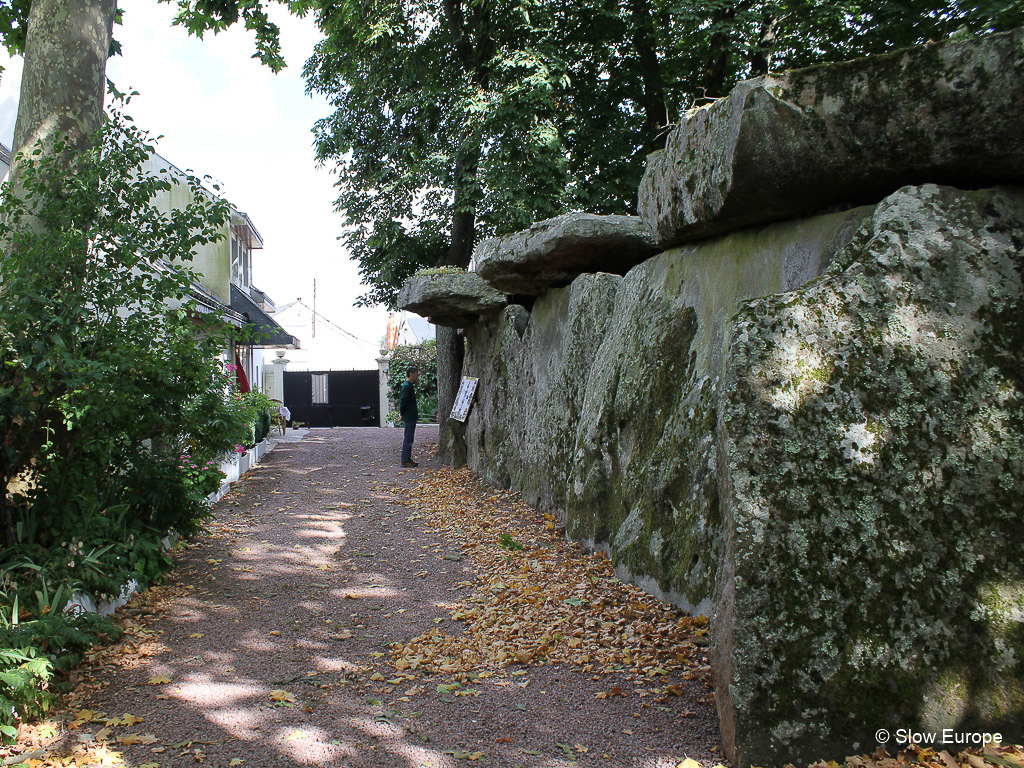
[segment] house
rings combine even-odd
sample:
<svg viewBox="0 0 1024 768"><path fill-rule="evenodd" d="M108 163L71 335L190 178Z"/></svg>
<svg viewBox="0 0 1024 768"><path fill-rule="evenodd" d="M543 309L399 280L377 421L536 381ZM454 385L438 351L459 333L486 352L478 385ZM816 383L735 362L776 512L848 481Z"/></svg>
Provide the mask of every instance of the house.
<svg viewBox="0 0 1024 768"><path fill-rule="evenodd" d="M394 313L389 313L387 328L382 344L382 352L390 352L400 346L417 346L429 341L435 340L436 336L434 326L426 319L402 312L397 322Z"/></svg>
<svg viewBox="0 0 1024 768"><path fill-rule="evenodd" d="M420 345L425 342L435 340L436 336L434 325L424 318L412 315L404 312L397 326L397 345L404 346Z"/></svg>
<svg viewBox="0 0 1024 768"><path fill-rule="evenodd" d="M314 307L311 303L300 298L276 308L272 318L289 333L302 339L302 349L288 354L290 371L363 370L376 368L376 359L380 352L380 345L372 328L356 326L349 328L342 326L326 312Z"/></svg>
<svg viewBox="0 0 1024 768"><path fill-rule="evenodd" d="M219 312L233 326L254 331L256 335L250 344L232 344L224 353L225 361L238 364L252 389L263 389L263 349L298 349L301 343L270 317L275 310L273 300L253 285L252 251L263 248L263 239L248 215L232 207L229 219L223 226L221 240L196 247L190 267L197 273L192 295L194 311L201 313ZM178 182L156 196L152 203L164 214L185 206L192 200L192 191L185 182L186 174L160 155L153 152L143 171L157 174L169 174Z"/></svg>
<svg viewBox="0 0 1024 768"><path fill-rule="evenodd" d="M10 169L11 159L11 150L7 148L4 144L0 143L0 181L2 181L7 175Z"/></svg>

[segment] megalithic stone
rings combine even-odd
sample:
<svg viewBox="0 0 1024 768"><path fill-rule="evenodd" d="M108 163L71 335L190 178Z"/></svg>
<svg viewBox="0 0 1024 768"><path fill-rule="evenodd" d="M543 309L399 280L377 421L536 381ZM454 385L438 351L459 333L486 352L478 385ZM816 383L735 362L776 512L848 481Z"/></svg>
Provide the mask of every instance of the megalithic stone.
<svg viewBox="0 0 1024 768"><path fill-rule="evenodd" d="M880 56L768 75L739 83L729 95L706 106L690 110L669 137L665 149L650 155L639 193L639 212L663 248L758 224L817 213L835 207L876 201L904 185L931 182L969 188L1024 181L1024 29L915 47Z"/></svg>
<svg viewBox="0 0 1024 768"><path fill-rule="evenodd" d="M575 212L538 222L524 230L485 240L475 250L476 272L495 289L522 295L541 295L551 289L568 285L579 275L589 273L621 274L658 252L653 237L645 223L639 217L616 215L597 215L580 212Z"/></svg>
<svg viewBox="0 0 1024 768"><path fill-rule="evenodd" d="M754 299L734 314L718 408L719 556L713 617L712 666L725 753L735 766L805 765L813 761L901 748L898 729L930 735L925 743L954 752L976 744L959 740L969 734L1000 733L1004 744L1024 743L1024 560L1020 546L1024 516L1024 343L1024 251L1024 189L1011 187L969 191L929 184L901 189L885 199L820 278L791 292Z"/></svg>
<svg viewBox="0 0 1024 768"><path fill-rule="evenodd" d="M397 302L400 309L409 311L427 318L436 325L459 328L468 326L478 321L481 315L495 314L507 305L508 297L488 285L476 273L452 269L418 273L409 278L400 290Z"/></svg>

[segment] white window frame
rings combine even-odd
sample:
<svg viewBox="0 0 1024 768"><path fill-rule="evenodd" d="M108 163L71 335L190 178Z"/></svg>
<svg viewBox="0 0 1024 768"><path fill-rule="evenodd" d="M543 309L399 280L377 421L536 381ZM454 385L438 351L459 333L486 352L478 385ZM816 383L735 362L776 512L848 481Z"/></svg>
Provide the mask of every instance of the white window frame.
<svg viewBox="0 0 1024 768"><path fill-rule="evenodd" d="M328 374L312 374L311 378L312 394L312 404L329 404Z"/></svg>

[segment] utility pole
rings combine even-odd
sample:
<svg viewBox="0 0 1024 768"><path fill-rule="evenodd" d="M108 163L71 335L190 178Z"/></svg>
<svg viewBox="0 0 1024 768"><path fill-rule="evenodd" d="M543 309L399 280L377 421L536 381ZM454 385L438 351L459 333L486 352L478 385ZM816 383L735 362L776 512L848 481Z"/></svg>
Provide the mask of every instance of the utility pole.
<svg viewBox="0 0 1024 768"><path fill-rule="evenodd" d="M313 316L312 321L312 337L316 338L315 337L316 333L316 319L317 315L316 310L316 295L317 291L316 284L316 280L314 277L313 284L313 293L312 312Z"/></svg>

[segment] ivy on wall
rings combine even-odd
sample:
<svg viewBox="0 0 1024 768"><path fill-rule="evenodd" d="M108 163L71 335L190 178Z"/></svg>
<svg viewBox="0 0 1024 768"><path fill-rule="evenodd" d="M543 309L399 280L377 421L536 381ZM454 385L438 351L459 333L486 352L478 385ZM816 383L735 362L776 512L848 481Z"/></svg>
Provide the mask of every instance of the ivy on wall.
<svg viewBox="0 0 1024 768"><path fill-rule="evenodd" d="M437 421L438 404L437 381L437 363L435 342L431 340L419 345L410 345L398 346L391 353L388 374L388 384L392 409L389 415L389 421L396 424L401 420L396 410L402 384L406 381L408 368L415 365L420 371L420 377L416 387L420 422L432 423Z"/></svg>

